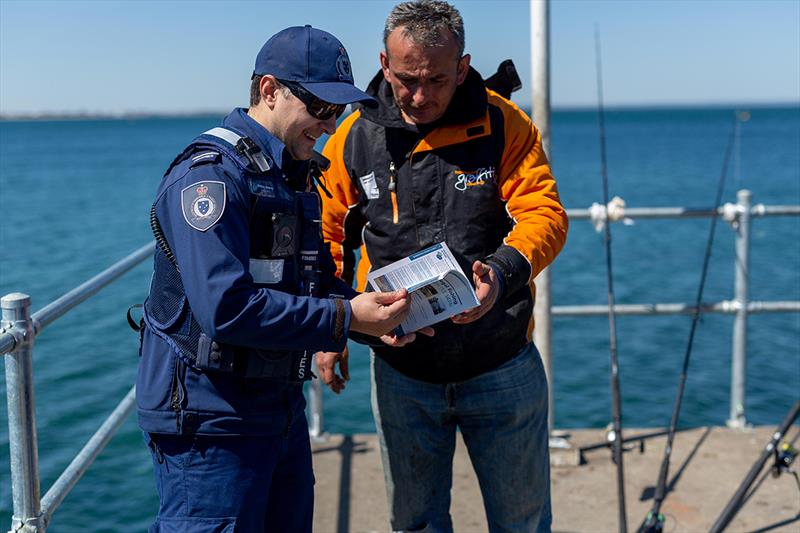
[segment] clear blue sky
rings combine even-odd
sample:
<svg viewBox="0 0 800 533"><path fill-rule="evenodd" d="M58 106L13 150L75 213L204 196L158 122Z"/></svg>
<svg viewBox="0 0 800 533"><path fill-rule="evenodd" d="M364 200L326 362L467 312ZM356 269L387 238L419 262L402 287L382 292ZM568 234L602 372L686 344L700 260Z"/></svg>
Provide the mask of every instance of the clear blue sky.
<svg viewBox="0 0 800 533"><path fill-rule="evenodd" d="M0 0L0 112L113 112L136 111L181 112L224 109L246 104L250 72L256 52L269 36L284 27L309 23L336 34L348 48L358 85L364 86L377 69L383 23L395 1L254 1L250 2L134 1L30 1ZM552 102L554 106L595 105L596 97L594 55L594 26L599 28L602 40L606 104L612 105L800 102L800 0L661 0L657 1L553 0L551 7L551 58ZM529 1L454 0L465 20L467 45L474 66L485 75L491 74L502 59L513 58L520 72L525 88L513 98L524 106L530 103Z"/></svg>

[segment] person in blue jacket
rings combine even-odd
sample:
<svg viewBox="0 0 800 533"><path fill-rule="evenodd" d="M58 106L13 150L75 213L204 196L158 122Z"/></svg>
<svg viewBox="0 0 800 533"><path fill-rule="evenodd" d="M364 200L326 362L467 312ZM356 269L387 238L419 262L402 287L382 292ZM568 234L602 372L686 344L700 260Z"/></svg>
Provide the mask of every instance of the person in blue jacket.
<svg viewBox="0 0 800 533"><path fill-rule="evenodd" d="M409 312L410 299L406 292L358 294L334 276L335 268L321 237L319 198L312 180L320 178L319 164L311 161L318 136L335 132L337 119L351 102L374 104L374 100L355 87L347 52L335 36L310 26L286 28L269 39L256 57L249 109L234 109L219 126L200 135L168 166L149 215L157 243L150 292L145 303L137 391L138 420L152 454L161 508L150 532L311 531L314 482L302 384L312 377L310 365L314 351L342 352L351 333L378 336L389 345L402 345L414 339L413 334L398 338L390 333Z"/></svg>

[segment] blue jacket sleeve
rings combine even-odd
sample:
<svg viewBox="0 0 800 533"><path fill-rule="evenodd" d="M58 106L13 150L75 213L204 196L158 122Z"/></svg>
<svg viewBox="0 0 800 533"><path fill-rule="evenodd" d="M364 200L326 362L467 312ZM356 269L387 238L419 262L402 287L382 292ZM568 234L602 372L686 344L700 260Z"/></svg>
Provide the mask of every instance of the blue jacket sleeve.
<svg viewBox="0 0 800 533"><path fill-rule="evenodd" d="M280 291L256 287L249 272L249 190L234 168L223 163L204 165L189 169L181 175L165 182L156 200L156 212L167 240L175 254L186 296L195 318L204 332L217 342L270 350L312 350L341 351L346 344L352 310L348 301L297 296ZM217 208L223 210L221 217L203 232L189 224L182 207L182 190L203 181L214 181L224 183L224 198L217 198Z"/></svg>

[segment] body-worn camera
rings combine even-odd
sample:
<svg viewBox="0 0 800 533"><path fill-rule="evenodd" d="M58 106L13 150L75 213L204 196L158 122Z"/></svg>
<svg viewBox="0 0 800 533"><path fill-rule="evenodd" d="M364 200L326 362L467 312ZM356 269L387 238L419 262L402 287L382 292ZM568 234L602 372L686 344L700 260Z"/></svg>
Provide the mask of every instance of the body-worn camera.
<svg viewBox="0 0 800 533"><path fill-rule="evenodd" d="M283 213L276 213L272 215L272 244L270 257L286 257L293 256L297 250L297 216Z"/></svg>

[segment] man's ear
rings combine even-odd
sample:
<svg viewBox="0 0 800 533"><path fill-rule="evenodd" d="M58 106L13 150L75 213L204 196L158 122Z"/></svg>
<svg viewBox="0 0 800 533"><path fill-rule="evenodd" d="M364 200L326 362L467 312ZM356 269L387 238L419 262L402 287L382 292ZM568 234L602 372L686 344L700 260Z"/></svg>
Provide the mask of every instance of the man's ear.
<svg viewBox="0 0 800 533"><path fill-rule="evenodd" d="M463 83L466 77L469 70L470 60L470 54L466 54L458 61L457 72L457 84L459 85Z"/></svg>
<svg viewBox="0 0 800 533"><path fill-rule="evenodd" d="M281 89L275 77L270 75L265 75L261 78L259 88L261 97L261 101L265 103L271 109L274 107L278 91Z"/></svg>
<svg viewBox="0 0 800 533"><path fill-rule="evenodd" d="M383 49L380 53L380 63L383 74L387 82L391 82L390 81L389 60L387 52Z"/></svg>

